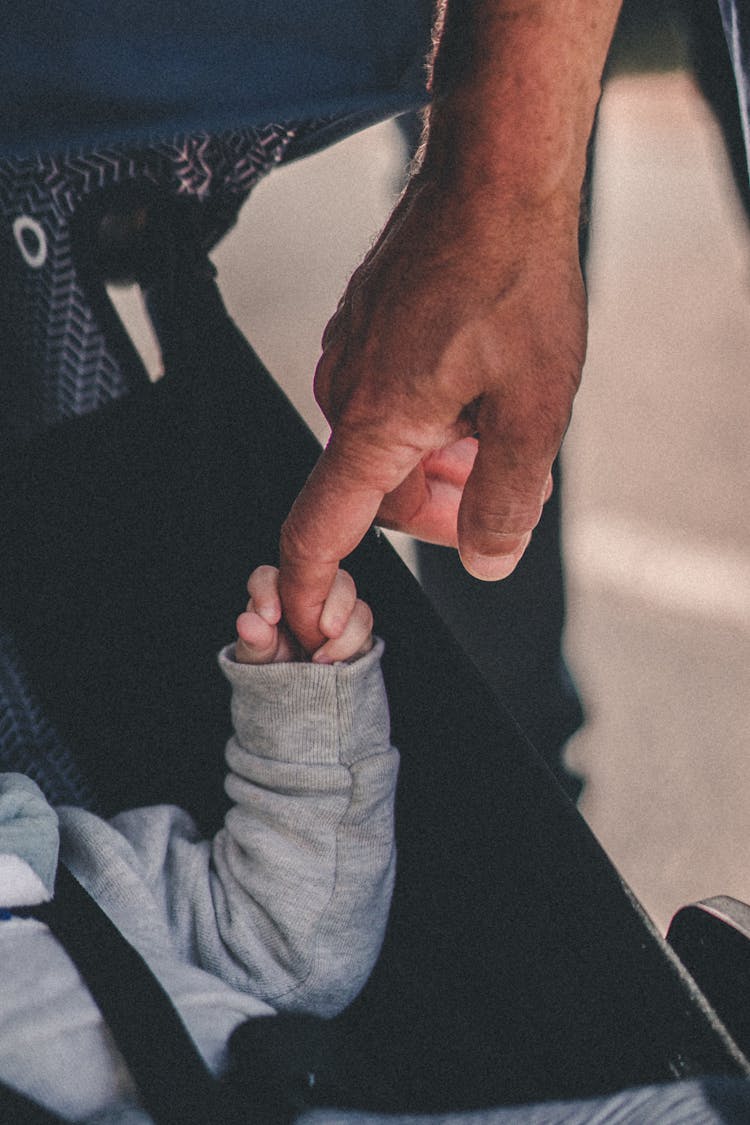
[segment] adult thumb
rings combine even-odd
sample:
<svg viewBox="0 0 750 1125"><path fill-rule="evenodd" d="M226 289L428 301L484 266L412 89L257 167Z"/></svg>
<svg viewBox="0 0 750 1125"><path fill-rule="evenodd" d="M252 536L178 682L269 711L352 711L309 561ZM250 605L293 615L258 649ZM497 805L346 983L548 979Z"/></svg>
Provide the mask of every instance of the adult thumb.
<svg viewBox="0 0 750 1125"><path fill-rule="evenodd" d="M465 569L474 577L486 581L494 581L507 577L514 570L524 553L542 513L542 507L552 492L551 459L545 457L534 462L509 460L505 447L486 440L480 443L474 467L466 483L458 515L458 544L460 556Z"/></svg>

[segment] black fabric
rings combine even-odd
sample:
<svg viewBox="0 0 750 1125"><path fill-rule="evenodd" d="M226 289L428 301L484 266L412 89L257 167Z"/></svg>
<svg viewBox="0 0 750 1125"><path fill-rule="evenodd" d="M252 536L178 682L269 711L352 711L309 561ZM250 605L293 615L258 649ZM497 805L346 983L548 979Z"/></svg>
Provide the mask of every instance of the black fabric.
<svg viewBox="0 0 750 1125"><path fill-rule="evenodd" d="M24 773L36 781L51 804L69 803L93 809L96 805L95 796L69 746L49 722L43 708L30 685L10 632L0 620L0 770Z"/></svg>
<svg viewBox="0 0 750 1125"><path fill-rule="evenodd" d="M329 1030L341 1052L321 1100L387 1109L425 1110L585 1096L636 1084L708 1073L747 1074L748 1063L634 904L622 882L515 723L495 699L386 543L371 534L348 563L387 643L384 668L402 763L397 810L398 875L386 944L363 995ZM0 506L1 617L8 622L33 689L108 810L167 799L187 807L207 832L218 824L223 810L221 747L228 730L227 690L215 667L215 651L231 633L246 576L255 564L275 559L279 527L317 454L318 447L221 309L209 272L191 265L152 287L149 303L174 344L166 378L154 388L136 380L130 394L84 419L75 419L33 439L5 468Z"/></svg>
<svg viewBox="0 0 750 1125"><path fill-rule="evenodd" d="M64 1119L56 1114L49 1111L0 1081L0 1120L8 1125L64 1125Z"/></svg>
<svg viewBox="0 0 750 1125"><path fill-rule="evenodd" d="M682 907L672 918L666 939L700 985L736 1041L750 1055L750 1015L747 999L750 994L750 907L745 903L726 897L720 897Z"/></svg>
<svg viewBox="0 0 750 1125"><path fill-rule="evenodd" d="M141 281L172 266L168 259L177 240L203 254L234 224L239 208L259 179L286 155L291 140L310 146L331 128L330 121L309 121L240 129L218 135L181 136L142 149L116 143L90 151L0 160L0 409L0 490L14 487L4 471L11 451L65 418L87 414L147 383L147 374L106 293L104 280L138 277ZM96 806L96 796L78 768L66 740L56 731L35 698L9 628L0 621L0 767L25 771L39 783L50 802ZM173 229L178 215L180 231Z"/></svg>
<svg viewBox="0 0 750 1125"><path fill-rule="evenodd" d="M76 965L98 1005L136 1083L144 1105L158 1125L210 1125L218 1121L231 1123L230 1106L221 1100L221 1087L212 1077L165 991L138 952L134 949L66 867L60 863L57 874L54 898L48 903L18 913L29 913L47 924Z"/></svg>
<svg viewBox="0 0 750 1125"><path fill-rule="evenodd" d="M340 1102L384 1109L429 1110L579 1096L703 1073L747 1073L747 1064L632 901L621 880L514 721L497 702L386 541L372 533L347 564L375 613L376 629L387 640L384 664L395 741L402 753L397 808L398 873L386 944L361 998L335 1024L344 1055L337 1081ZM5 614L44 704L76 751L110 811L150 801L173 800L190 810L206 831L218 825L224 805L222 748L228 729L227 693L214 654L231 634L249 570L276 557L279 528L319 448L224 312L209 274L195 270L171 291L187 340L183 363L159 382L86 419L73 420L37 440L17 462L3 522L11 532L0 545ZM151 295L166 313L170 303L163 292Z"/></svg>
<svg viewBox="0 0 750 1125"><path fill-rule="evenodd" d="M283 1014L247 1020L235 1029L229 1043L229 1066L224 1078L238 1104L251 1106L255 1120L266 1125L285 1125L314 1104L345 1105L341 1098L345 1085L341 1080L340 1065L345 1056L335 1023L312 1016Z"/></svg>
<svg viewBox="0 0 750 1125"><path fill-rule="evenodd" d="M6 467L0 520L6 532L0 543L0 563L5 577L0 593L3 613L43 706L63 738L76 747L76 758L98 795L103 813L155 801L173 801L191 810L206 831L219 825L225 806L222 750L229 731L228 690L216 666L215 652L231 636L247 576L255 564L275 559L279 521L272 513L287 510L304 478L304 445L287 425L289 405L275 392L261 367L227 367L219 344L205 357L207 324L216 324L216 294L210 278L194 275L189 282L203 298L200 318L190 302L185 303L184 347L192 359L181 369L86 418L74 419L39 436ZM266 474L277 456L283 471ZM308 456L314 455L315 440L306 436Z"/></svg>
<svg viewBox="0 0 750 1125"><path fill-rule="evenodd" d="M554 470L555 488L527 549L513 574L500 583L486 583L473 578L465 571L455 550L422 543L416 545L420 580L435 607L500 700L510 709L572 800L579 799L584 781L566 767L563 756L565 744L583 722L582 706L562 654L565 602L560 536L561 466L557 462Z"/></svg>
<svg viewBox="0 0 750 1125"><path fill-rule="evenodd" d="M327 1048L326 1025L316 1018L292 1015L245 1021L232 1036L229 1072L220 1080L211 1075L171 1000L145 961L62 862L58 869L53 900L42 905L13 911L20 916L32 916L47 924L75 964L98 1005L137 1086L143 1105L157 1125L284 1125L306 1107L308 1095ZM61 1119L0 1082L0 1108L15 1125L48 1125Z"/></svg>

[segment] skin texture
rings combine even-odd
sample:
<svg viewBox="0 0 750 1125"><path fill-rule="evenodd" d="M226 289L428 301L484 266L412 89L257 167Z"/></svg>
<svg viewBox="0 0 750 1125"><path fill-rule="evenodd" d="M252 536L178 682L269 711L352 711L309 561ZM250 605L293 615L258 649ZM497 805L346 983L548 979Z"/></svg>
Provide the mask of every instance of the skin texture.
<svg viewBox="0 0 750 1125"><path fill-rule="evenodd" d="M433 542L458 546L465 568L478 579L493 580L509 575L524 552L552 486L550 471L569 421L585 358L586 304L578 257L580 193L602 71L621 0L451 0L438 21L432 79L433 97L422 160L377 243L352 278L327 329L315 378L315 395L332 428L331 439L282 529L280 590L287 618L304 647L311 652L322 644L321 611L341 559L353 549L373 521Z"/></svg>
<svg viewBox="0 0 750 1125"><path fill-rule="evenodd" d="M282 617L278 569L265 565L254 570L246 585L250 596L245 611L236 619L237 638L234 658L240 663L256 665L260 664L297 662L305 659L305 652ZM320 620L320 627L327 639L311 656L312 662L325 664L353 660L369 651L373 644L372 632L373 618L369 607L357 597L354 581L346 571L338 570L325 601Z"/></svg>

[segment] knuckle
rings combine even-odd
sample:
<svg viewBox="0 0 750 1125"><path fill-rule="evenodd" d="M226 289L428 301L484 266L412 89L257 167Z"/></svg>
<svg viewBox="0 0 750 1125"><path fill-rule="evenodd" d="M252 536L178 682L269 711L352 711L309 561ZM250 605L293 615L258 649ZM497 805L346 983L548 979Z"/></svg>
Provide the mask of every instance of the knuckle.
<svg viewBox="0 0 750 1125"><path fill-rule="evenodd" d="M313 392L316 403L328 418L327 410L331 397L333 358L330 351L326 351L319 360L313 378Z"/></svg>
<svg viewBox="0 0 750 1125"><path fill-rule="evenodd" d="M499 544L504 539L510 540L527 534L537 526L542 513L541 493L536 493L532 496L525 490L505 488L495 503L482 501L472 504L468 504L460 519L462 529L470 530L472 540L476 543L482 542Z"/></svg>
<svg viewBox="0 0 750 1125"><path fill-rule="evenodd" d="M311 553L306 534L298 521L294 508L282 525L280 532L280 555L283 563L287 568L303 563L305 559L309 558Z"/></svg>

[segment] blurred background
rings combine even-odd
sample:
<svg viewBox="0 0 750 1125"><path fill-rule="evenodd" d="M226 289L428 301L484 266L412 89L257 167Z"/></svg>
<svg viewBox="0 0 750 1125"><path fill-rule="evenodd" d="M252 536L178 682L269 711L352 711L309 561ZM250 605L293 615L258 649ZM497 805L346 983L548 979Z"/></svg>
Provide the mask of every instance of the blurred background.
<svg viewBox="0 0 750 1125"><path fill-rule="evenodd" d="M586 710L586 723L567 748L567 760L587 781L579 808L629 884L661 929L681 904L721 892L750 901L750 521L746 499L750 476L750 394L746 372L750 335L750 228L733 168L728 148L708 103L733 95L725 74L707 90L704 65L717 31L713 0L625 2L599 115L589 233L590 345L584 380L564 449L564 556L568 598L566 653ZM227 306L265 362L323 441L328 431L312 397L312 379L321 333L351 273L383 224L404 181L407 151L401 130L389 122L279 171L255 190L236 227L214 254ZM152 368L158 364L133 290L112 291ZM413 567L414 553L403 537L397 544Z"/></svg>

